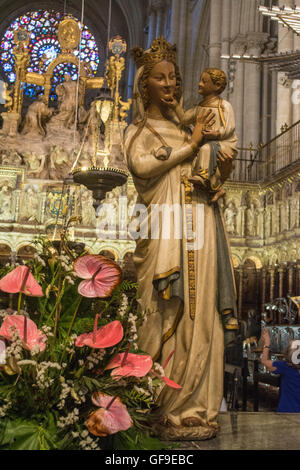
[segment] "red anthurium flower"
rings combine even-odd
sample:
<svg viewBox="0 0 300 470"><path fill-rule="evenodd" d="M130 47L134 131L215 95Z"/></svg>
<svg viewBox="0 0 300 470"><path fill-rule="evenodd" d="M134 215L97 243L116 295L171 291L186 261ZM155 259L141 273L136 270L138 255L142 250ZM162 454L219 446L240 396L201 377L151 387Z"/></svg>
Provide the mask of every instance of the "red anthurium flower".
<svg viewBox="0 0 300 470"><path fill-rule="evenodd" d="M30 267L26 266L19 266L5 276L0 280L0 290L10 293L14 293L21 292L29 296L33 296L40 297L44 295L41 288L30 271Z"/></svg>
<svg viewBox="0 0 300 470"><path fill-rule="evenodd" d="M151 356L146 355L142 355L129 353L129 347L125 353L117 354L108 365L105 369L114 369L110 375L119 377L124 376L129 376L142 377L146 375L150 370L152 366L152 360Z"/></svg>
<svg viewBox="0 0 300 470"><path fill-rule="evenodd" d="M181 388L182 390L182 386L181 386L175 382L165 376L161 377L159 374L152 370L153 374L163 380L169 387L180 390ZM175 351L176 350L172 351L163 365L162 368L165 369L170 360L175 352Z"/></svg>
<svg viewBox="0 0 300 470"><path fill-rule="evenodd" d="M0 329L0 337L3 337L10 341L12 340L12 334L11 329L13 328L18 331L19 337L23 342L26 349L32 350L35 346L39 347L40 351L44 351L46 347L46 336L39 330L34 322L30 319L25 316L21 315L10 315L5 318Z"/></svg>
<svg viewBox="0 0 300 470"><path fill-rule="evenodd" d="M95 318L94 329L92 332L83 334L79 336L76 340L75 345L78 347L89 346L98 349L107 348L115 345L122 340L124 334L122 324L118 321L114 321L106 325L99 329L97 329L97 323L99 315L97 314Z"/></svg>
<svg viewBox="0 0 300 470"><path fill-rule="evenodd" d="M122 278L122 271L118 264L106 257L99 255L86 255L77 259L74 264L74 270L78 277L86 279L80 283L78 287L78 291L82 296L90 298L100 297L102 298L109 297L113 291L119 284Z"/></svg>
<svg viewBox="0 0 300 470"><path fill-rule="evenodd" d="M100 408L90 415L85 423L89 431L94 435L104 437L108 435L114 434L120 431L124 431L130 428L133 424L132 420L125 405L121 401L119 397L112 397L99 391L93 394L92 399L93 403Z"/></svg>

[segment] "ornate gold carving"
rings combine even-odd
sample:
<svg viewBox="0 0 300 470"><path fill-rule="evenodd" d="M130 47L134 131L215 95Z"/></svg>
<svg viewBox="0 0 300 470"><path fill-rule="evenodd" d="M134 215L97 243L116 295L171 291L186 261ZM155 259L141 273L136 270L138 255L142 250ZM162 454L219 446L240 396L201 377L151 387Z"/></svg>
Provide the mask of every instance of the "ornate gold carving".
<svg viewBox="0 0 300 470"><path fill-rule="evenodd" d="M67 18L61 22L58 28L58 37L61 47L63 51L71 51L75 49L79 46L81 37L80 29L77 22L71 18Z"/></svg>
<svg viewBox="0 0 300 470"><path fill-rule="evenodd" d="M14 89L9 90L8 87L7 83L4 83L4 89L3 98L4 98L6 102L4 105L4 106L9 112L13 107L13 97L11 96L14 91Z"/></svg>
<svg viewBox="0 0 300 470"><path fill-rule="evenodd" d="M109 41L109 49L114 55L118 57L127 51L127 44L125 40L120 36L118 36L120 35L116 36Z"/></svg>
<svg viewBox="0 0 300 470"><path fill-rule="evenodd" d="M123 123L125 123L125 119L127 118L127 115L132 103L132 99L130 99L126 102L123 102L120 96L119 102L121 106L119 114L120 114L122 124Z"/></svg>
<svg viewBox="0 0 300 470"><path fill-rule="evenodd" d="M139 47L134 47L131 51L135 61L137 68L146 65L151 65L160 62L164 60L171 62L175 64L176 62L177 51L176 46L171 44L161 35L153 41L150 47L150 50L145 51Z"/></svg>
<svg viewBox="0 0 300 470"><path fill-rule="evenodd" d="M30 41L30 38L29 33L26 29L22 28L15 31L14 32L14 43L16 44L17 48L21 50L25 48L24 47L29 45Z"/></svg>
<svg viewBox="0 0 300 470"><path fill-rule="evenodd" d="M190 312L190 316L193 321L195 317L196 305L196 296L195 273L195 254L193 249L188 246L188 256L189 290L189 300ZM183 180L185 191L185 205L186 209L187 229L187 243L193 244L194 240L189 238L189 234L193 232L193 225L192 202L192 186L190 182L186 179ZM189 209L189 204L190 206L190 212Z"/></svg>

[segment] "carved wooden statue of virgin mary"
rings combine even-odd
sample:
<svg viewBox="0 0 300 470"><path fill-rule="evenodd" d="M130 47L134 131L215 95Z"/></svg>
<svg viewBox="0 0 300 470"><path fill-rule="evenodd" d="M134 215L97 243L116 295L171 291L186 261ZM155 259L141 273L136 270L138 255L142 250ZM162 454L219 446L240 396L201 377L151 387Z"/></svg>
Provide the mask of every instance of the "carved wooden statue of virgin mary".
<svg viewBox="0 0 300 470"><path fill-rule="evenodd" d="M138 202L146 207L146 215L140 223L140 232L145 234L137 240L134 257L139 287L139 306L146 314L145 322L138 332L139 346L161 364L174 352L165 370L166 376L181 386L182 390L176 390L165 385L158 397L155 428L157 435L168 440L194 440L208 439L216 435L219 426L217 420L223 394L223 368L224 336L233 335L238 326L236 318L235 287L228 241L218 203L210 204L210 196L204 189L194 188L189 182L193 160L196 156L203 139L202 129L215 119L210 111L199 118L192 134L182 127L167 103L172 97L181 100L181 81L176 59L176 48L161 36L152 42L149 50L134 48L133 53L137 67L134 89L134 120L127 130L125 138L127 161L138 195ZM223 154L219 164L219 177L222 184L229 177L232 163L231 157ZM168 209L171 215L178 210L182 230L178 230L178 219L169 217L168 230L164 227L167 217L156 217L159 208ZM155 234L151 233L151 226L155 228Z"/></svg>

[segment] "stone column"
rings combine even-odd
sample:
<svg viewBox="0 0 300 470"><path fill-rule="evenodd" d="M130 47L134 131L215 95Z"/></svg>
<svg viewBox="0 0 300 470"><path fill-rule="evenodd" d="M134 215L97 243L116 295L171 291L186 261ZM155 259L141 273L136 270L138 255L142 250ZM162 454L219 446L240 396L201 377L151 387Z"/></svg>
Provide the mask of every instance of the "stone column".
<svg viewBox="0 0 300 470"><path fill-rule="evenodd" d="M243 297L243 287L244 271L243 266L240 266L237 271L238 271L239 275L239 279L238 298L238 319L240 320L242 317Z"/></svg>
<svg viewBox="0 0 300 470"><path fill-rule="evenodd" d="M292 111L291 90L290 83L286 83L286 76L284 72L278 73L277 92L277 125L276 123L277 134L280 134L280 130L281 126L285 124L292 125ZM293 50L294 45L293 38L293 32L282 26L283 25L278 24L278 52L284 52ZM294 0L279 0L279 7L284 5L293 7Z"/></svg>
<svg viewBox="0 0 300 470"><path fill-rule="evenodd" d="M246 205L242 205L241 208L241 228L240 235L243 237L245 237L246 232L245 221L245 212L247 208L247 206Z"/></svg>
<svg viewBox="0 0 300 470"><path fill-rule="evenodd" d="M295 293L297 296L300 295L300 264L297 264L296 270L297 276L297 288Z"/></svg>
<svg viewBox="0 0 300 470"><path fill-rule="evenodd" d="M271 303L274 299L275 287L275 270L273 267L269 269L270 277L270 301Z"/></svg>
<svg viewBox="0 0 300 470"><path fill-rule="evenodd" d="M261 272L261 309L263 312L265 308L266 298L266 278L267 272L265 267L262 267Z"/></svg>
<svg viewBox="0 0 300 470"><path fill-rule="evenodd" d="M279 277L279 297L283 297L283 285L285 269L281 267L278 269Z"/></svg>
<svg viewBox="0 0 300 470"><path fill-rule="evenodd" d="M277 134L277 98L278 94L277 89L278 83L277 77L277 73L273 71L271 72L272 90L271 111L271 139L275 137Z"/></svg>
<svg viewBox="0 0 300 470"><path fill-rule="evenodd" d="M222 17L221 40L221 55L229 55L230 53L230 26L231 8L226 1L224 2L223 0L222 5ZM225 71L226 75L227 74L228 68L228 60L226 59L221 59L221 69Z"/></svg>
<svg viewBox="0 0 300 470"><path fill-rule="evenodd" d="M291 295L293 295L293 285L294 267L295 266L291 265L288 268L288 293Z"/></svg>
<svg viewBox="0 0 300 470"><path fill-rule="evenodd" d="M261 206L258 210L258 227L257 234L262 240L264 237L264 219L265 219L264 215L265 213L265 209L262 207Z"/></svg>
<svg viewBox="0 0 300 470"><path fill-rule="evenodd" d="M186 65L187 50L186 46L187 40L187 36L189 35L189 31L187 31L187 27L188 5L186 1L182 2L181 0L180 5L180 14L179 23L180 25L179 30L179 34L177 44L178 56L177 54L178 59L178 63L182 74L183 83L185 83L185 77L186 73L190 73L190 69L187 69L185 65Z"/></svg>
<svg viewBox="0 0 300 470"><path fill-rule="evenodd" d="M261 93L261 67L254 63L245 63L244 106L244 145L248 147L251 142L256 147L260 142L260 115ZM267 33L248 33L247 38L247 54L255 56L260 56L262 47L267 39Z"/></svg>
<svg viewBox="0 0 300 470"><path fill-rule="evenodd" d="M157 37L162 34L163 34L163 29L164 11L163 6L159 6L157 10L157 15L156 32L156 37Z"/></svg>
<svg viewBox="0 0 300 470"><path fill-rule="evenodd" d="M238 139L238 146L243 148L246 144L244 142L244 121L243 117L244 103L244 62L237 60L235 63L235 71L233 88L233 92L231 96L231 103L233 107L235 115L236 128L236 132ZM238 36L233 43L230 51L231 55L240 55L244 54L246 46L245 38ZM241 179L244 169L245 165L240 161L236 160L234 173L237 179ZM243 158L243 152L239 152L239 158Z"/></svg>
<svg viewBox="0 0 300 470"><path fill-rule="evenodd" d="M298 104L292 104L292 122L294 123L300 120L300 105ZM294 44L293 46L293 50L300 50L300 37L295 34L293 36L293 40ZM300 0L293 0L294 5L300 7Z"/></svg>
<svg viewBox="0 0 300 470"><path fill-rule="evenodd" d="M149 48L151 44L155 37L156 31L156 13L153 9L152 6L150 12L149 24L148 37L147 48Z"/></svg>
<svg viewBox="0 0 300 470"><path fill-rule="evenodd" d="M221 41L222 19L222 3L225 3L220 0L210 0L210 30L209 53L209 66L211 67L220 68L221 64Z"/></svg>
<svg viewBox="0 0 300 470"><path fill-rule="evenodd" d="M133 57L130 57L129 61L128 70L128 79L127 84L128 82L127 89L127 99L133 97L133 90L135 71L135 65Z"/></svg>
<svg viewBox="0 0 300 470"><path fill-rule="evenodd" d="M264 144L268 142L269 138L268 133L268 123L269 119L268 114L268 89L270 85L269 82L269 72L267 64L263 65L263 86L262 97L263 101L262 106L262 139L261 139Z"/></svg>
<svg viewBox="0 0 300 470"><path fill-rule="evenodd" d="M171 21L171 25L170 32L171 30L170 38L170 42L178 44L178 39L180 27L180 23L181 17L180 19L181 8L181 4L182 0L172 0L172 6Z"/></svg>

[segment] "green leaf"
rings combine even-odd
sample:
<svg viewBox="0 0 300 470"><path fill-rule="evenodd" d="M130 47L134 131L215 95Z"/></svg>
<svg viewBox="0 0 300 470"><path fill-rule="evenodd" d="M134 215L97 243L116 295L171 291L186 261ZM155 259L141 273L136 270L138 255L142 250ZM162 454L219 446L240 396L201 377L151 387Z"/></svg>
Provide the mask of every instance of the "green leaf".
<svg viewBox="0 0 300 470"><path fill-rule="evenodd" d="M129 429L129 430L117 433L114 438L113 443L113 450L156 450L169 449L170 447L163 443L158 439L150 436L137 430L137 429L133 427Z"/></svg>
<svg viewBox="0 0 300 470"><path fill-rule="evenodd" d="M4 432L2 434L1 446L10 450L46 450L55 449L56 447L53 437L49 432L37 423L33 421L18 419L13 420L7 420Z"/></svg>

